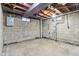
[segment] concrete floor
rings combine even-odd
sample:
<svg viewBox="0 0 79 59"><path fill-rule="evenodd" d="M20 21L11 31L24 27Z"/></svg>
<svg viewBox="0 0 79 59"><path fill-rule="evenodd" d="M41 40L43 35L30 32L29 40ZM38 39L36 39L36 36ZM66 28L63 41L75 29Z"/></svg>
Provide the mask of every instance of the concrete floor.
<svg viewBox="0 0 79 59"><path fill-rule="evenodd" d="M79 47L74 45L71 45L60 42L56 42L52 40L44 39L35 39L37 40L26 41L18 43L7 45L9 46L4 46L3 51L3 55L10 56L63 56L68 55L66 56L71 55L75 56L76 54L76 56L79 55Z"/></svg>

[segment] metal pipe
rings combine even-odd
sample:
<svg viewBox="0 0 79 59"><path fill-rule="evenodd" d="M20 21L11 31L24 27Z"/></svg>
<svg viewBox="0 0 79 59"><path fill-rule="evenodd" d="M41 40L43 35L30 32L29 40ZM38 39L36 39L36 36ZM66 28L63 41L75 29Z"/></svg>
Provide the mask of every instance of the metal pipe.
<svg viewBox="0 0 79 59"><path fill-rule="evenodd" d="M57 30L58 29L57 26L59 24L63 24L65 20L61 20L60 22L57 22L57 18L56 16L56 21L57 23L55 25L55 41L57 41L58 40L57 35L58 37ZM62 22L61 23L61 21L62 21Z"/></svg>
<svg viewBox="0 0 79 59"><path fill-rule="evenodd" d="M42 19L40 19L40 36L42 39Z"/></svg>
<svg viewBox="0 0 79 59"><path fill-rule="evenodd" d="M55 36L55 41L57 41L57 25L60 23L56 23L55 28L55 32L56 36L55 34L56 38ZM57 18L56 16L56 20L57 22Z"/></svg>
<svg viewBox="0 0 79 59"><path fill-rule="evenodd" d="M69 29L70 28L69 25L68 15L66 15L67 21L67 28Z"/></svg>
<svg viewBox="0 0 79 59"><path fill-rule="evenodd" d="M55 41L57 41L57 24L56 22L55 28L55 32L56 36Z"/></svg>

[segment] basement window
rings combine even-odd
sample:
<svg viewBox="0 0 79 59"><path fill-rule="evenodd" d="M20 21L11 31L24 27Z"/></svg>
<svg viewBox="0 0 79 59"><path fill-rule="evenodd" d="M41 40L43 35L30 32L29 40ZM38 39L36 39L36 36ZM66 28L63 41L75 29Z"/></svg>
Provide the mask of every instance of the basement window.
<svg viewBox="0 0 79 59"><path fill-rule="evenodd" d="M26 18L22 17L22 21L26 22L30 22L30 18Z"/></svg>
<svg viewBox="0 0 79 59"><path fill-rule="evenodd" d="M62 20L62 17L58 17L57 19L58 21Z"/></svg>

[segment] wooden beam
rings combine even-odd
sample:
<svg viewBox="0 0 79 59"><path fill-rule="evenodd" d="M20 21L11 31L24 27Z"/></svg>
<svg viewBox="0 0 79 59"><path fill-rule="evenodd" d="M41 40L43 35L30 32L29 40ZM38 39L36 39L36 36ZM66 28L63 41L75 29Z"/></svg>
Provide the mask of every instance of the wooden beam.
<svg viewBox="0 0 79 59"><path fill-rule="evenodd" d="M14 13L22 15L24 14L24 12L14 9L14 10L9 8L5 6L2 6L3 10L3 11L8 12Z"/></svg>
<svg viewBox="0 0 79 59"><path fill-rule="evenodd" d="M40 3L35 6L33 5L29 10L25 12L24 16L27 17L33 16L34 14L48 6L50 3Z"/></svg>
<svg viewBox="0 0 79 59"><path fill-rule="evenodd" d="M71 10L69 8L65 7L60 7L56 9L60 10L62 12L69 12Z"/></svg>
<svg viewBox="0 0 79 59"><path fill-rule="evenodd" d="M18 6L19 5L14 5L13 9L14 7L14 9L18 8L25 11L28 9Z"/></svg>
<svg viewBox="0 0 79 59"><path fill-rule="evenodd" d="M30 8L32 5L25 3L15 3L18 5L23 7Z"/></svg>
<svg viewBox="0 0 79 59"><path fill-rule="evenodd" d="M47 18L49 16L42 14L44 13L41 13L37 14L43 17Z"/></svg>
<svg viewBox="0 0 79 59"><path fill-rule="evenodd" d="M41 10L41 14L42 13L47 16L49 17L54 13L46 10Z"/></svg>

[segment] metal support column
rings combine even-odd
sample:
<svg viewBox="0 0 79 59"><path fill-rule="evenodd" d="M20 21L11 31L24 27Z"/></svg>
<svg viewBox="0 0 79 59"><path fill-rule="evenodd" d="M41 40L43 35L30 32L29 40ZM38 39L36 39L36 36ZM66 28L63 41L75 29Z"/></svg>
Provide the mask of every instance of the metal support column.
<svg viewBox="0 0 79 59"><path fill-rule="evenodd" d="M40 19L40 38L42 38L42 19Z"/></svg>
<svg viewBox="0 0 79 59"><path fill-rule="evenodd" d="M55 40L56 42L57 40L57 27L58 23L55 24L55 37L56 35ZM56 18L56 22L57 22L57 16Z"/></svg>

